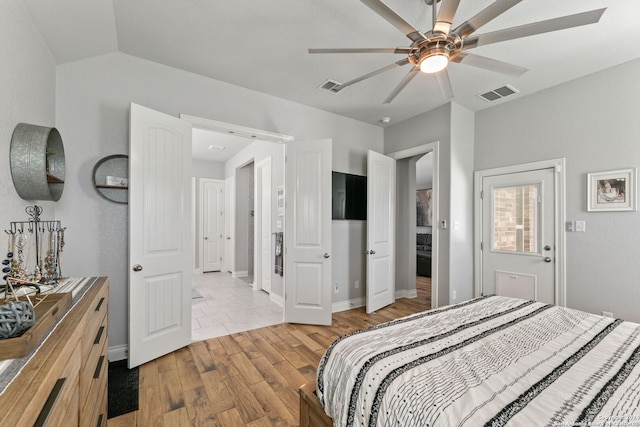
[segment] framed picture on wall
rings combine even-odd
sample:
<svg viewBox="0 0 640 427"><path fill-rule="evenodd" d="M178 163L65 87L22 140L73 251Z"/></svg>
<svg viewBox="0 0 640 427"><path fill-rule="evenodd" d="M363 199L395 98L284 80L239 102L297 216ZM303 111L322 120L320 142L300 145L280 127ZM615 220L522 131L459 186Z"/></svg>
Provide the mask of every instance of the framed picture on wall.
<svg viewBox="0 0 640 427"><path fill-rule="evenodd" d="M636 168L630 168L611 171L606 171L594 173L588 173L587 194L588 211L637 211L636 196Z"/></svg>
<svg viewBox="0 0 640 427"><path fill-rule="evenodd" d="M417 219L417 226L432 226L432 189L423 189L416 191Z"/></svg>

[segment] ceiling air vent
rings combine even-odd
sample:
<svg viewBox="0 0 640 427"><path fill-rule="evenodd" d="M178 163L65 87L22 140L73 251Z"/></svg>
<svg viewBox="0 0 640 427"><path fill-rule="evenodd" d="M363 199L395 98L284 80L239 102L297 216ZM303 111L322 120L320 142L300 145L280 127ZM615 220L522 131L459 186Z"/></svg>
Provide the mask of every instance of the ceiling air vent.
<svg viewBox="0 0 640 427"><path fill-rule="evenodd" d="M339 92L339 89L338 89L341 84L340 83L330 79L328 79L321 85L317 88L320 90L335 94Z"/></svg>
<svg viewBox="0 0 640 427"><path fill-rule="evenodd" d="M484 100L488 102L492 102L503 98L518 92L519 91L509 85L506 85L501 87L485 93L477 95L479 97Z"/></svg>

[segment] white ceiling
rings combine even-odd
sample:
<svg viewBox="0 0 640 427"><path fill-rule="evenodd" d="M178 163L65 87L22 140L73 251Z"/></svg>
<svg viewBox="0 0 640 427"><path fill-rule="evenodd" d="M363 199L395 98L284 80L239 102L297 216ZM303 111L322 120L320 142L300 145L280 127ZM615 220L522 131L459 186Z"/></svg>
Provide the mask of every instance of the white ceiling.
<svg viewBox="0 0 640 427"><path fill-rule="evenodd" d="M430 110L445 103L433 76L418 75L389 106L381 103L409 70L410 66L401 67L356 84L335 95L316 89L328 78L342 83L404 58L393 54L308 54L307 48L370 47L409 46L409 41L402 33L358 0L43 0L23 0L47 43L57 64L118 51L377 125L382 117L390 117L390 125ZM635 43L640 37L640 1L583 0L579 1L525 0L478 30L476 34L595 9L608 7L599 23L475 48L473 53L524 67L530 70L520 77L511 77L454 62L448 68L456 102L474 111L493 106L475 95L509 84L519 91L501 103L640 57L640 52ZM426 31L431 27L431 8L422 0L383 0L391 8L415 26ZM493 0L462 0L454 20L454 27L491 4Z"/></svg>

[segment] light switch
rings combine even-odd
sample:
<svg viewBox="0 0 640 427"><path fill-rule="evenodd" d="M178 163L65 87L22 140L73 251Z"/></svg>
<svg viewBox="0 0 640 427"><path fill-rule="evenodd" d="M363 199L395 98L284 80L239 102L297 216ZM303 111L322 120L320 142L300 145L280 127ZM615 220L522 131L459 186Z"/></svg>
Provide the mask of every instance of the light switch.
<svg viewBox="0 0 640 427"><path fill-rule="evenodd" d="M575 231L578 232L585 232L586 230L586 222L584 221L576 221L575 224Z"/></svg>

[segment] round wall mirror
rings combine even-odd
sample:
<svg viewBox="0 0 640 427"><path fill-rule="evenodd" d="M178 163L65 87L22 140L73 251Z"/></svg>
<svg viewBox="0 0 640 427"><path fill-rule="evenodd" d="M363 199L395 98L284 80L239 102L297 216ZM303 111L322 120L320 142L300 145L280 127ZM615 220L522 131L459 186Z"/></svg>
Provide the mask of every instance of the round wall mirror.
<svg viewBox="0 0 640 427"><path fill-rule="evenodd" d="M120 154L105 157L98 161L93 168L93 183L96 190L102 197L115 203L128 204L128 155Z"/></svg>

